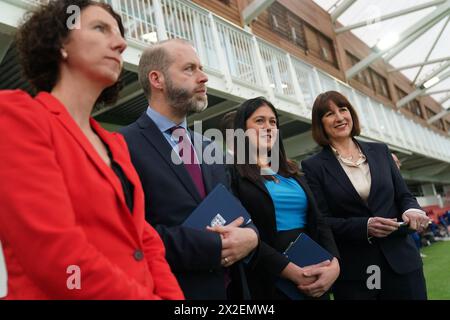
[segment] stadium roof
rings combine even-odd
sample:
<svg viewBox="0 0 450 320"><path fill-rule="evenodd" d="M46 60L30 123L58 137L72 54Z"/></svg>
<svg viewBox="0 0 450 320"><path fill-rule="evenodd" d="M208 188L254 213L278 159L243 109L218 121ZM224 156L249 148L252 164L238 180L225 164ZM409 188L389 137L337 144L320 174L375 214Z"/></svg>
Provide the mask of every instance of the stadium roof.
<svg viewBox="0 0 450 320"><path fill-rule="evenodd" d="M371 62L380 57L393 66L391 72L401 72L415 84L417 89L410 97L412 99L420 95L430 95L445 108L450 110L450 0L313 0L319 5L330 13L333 20L336 20L345 27L336 27L337 34L344 32L352 32L373 49L373 53L358 64L345 72L349 79L363 68L367 67ZM399 108L405 100L401 99L398 104Z"/></svg>

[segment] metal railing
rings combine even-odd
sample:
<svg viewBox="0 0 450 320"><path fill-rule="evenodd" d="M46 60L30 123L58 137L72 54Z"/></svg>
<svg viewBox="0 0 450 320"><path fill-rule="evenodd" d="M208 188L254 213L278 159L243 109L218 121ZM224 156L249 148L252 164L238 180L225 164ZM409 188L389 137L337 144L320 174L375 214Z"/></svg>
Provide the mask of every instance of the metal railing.
<svg viewBox="0 0 450 320"><path fill-rule="evenodd" d="M127 33L127 38L147 46L155 41L171 38L182 38L192 42L207 70L222 76L227 84L223 90L227 91L232 86L245 86L257 88L262 92L266 92L269 98L277 97L278 101L298 104L309 116L314 99L319 93L330 90L340 91L347 96L359 114L363 135L368 138L385 142L394 146L436 158L448 162L450 158L450 139L438 134L356 90L341 81L336 79L265 41L256 37L247 31L213 14L189 1L177 0L103 0L109 3L121 14ZM26 3L37 3L46 1L32 0L19 0Z"/></svg>

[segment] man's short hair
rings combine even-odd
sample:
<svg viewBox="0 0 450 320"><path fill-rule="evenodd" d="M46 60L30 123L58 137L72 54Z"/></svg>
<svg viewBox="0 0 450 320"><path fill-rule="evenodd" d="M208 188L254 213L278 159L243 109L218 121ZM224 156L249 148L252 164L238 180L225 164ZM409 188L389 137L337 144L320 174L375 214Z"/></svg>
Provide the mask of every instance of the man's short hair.
<svg viewBox="0 0 450 320"><path fill-rule="evenodd" d="M167 43L174 42L178 42L183 44L192 45L189 41L182 39L169 39L157 43L145 49L142 54L139 62L138 69L138 76L140 84L147 99L150 99L151 95L151 87L148 78L149 73L152 71L161 71L166 77L168 69L173 62L172 56L165 46Z"/></svg>

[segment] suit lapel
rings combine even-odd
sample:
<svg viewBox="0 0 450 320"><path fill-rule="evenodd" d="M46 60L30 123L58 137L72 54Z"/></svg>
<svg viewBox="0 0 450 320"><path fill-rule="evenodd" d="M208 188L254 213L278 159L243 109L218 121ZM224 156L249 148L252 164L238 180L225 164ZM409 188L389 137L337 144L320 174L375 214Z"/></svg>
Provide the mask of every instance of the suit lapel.
<svg viewBox="0 0 450 320"><path fill-rule="evenodd" d="M376 192L375 193L376 188L380 185L382 175L380 174L375 174L379 171L378 168L378 164L376 160L376 156L377 156L375 152L370 146L370 145L363 142L357 141L358 145L360 146L361 150L366 157L368 162L371 178L371 185L368 200L367 202L370 204L372 199Z"/></svg>
<svg viewBox="0 0 450 320"><path fill-rule="evenodd" d="M317 224L315 218L316 212L313 211L317 205L314 197L310 189L304 176L295 176L294 178L299 184L302 188L306 195L308 204L307 217L306 216L307 220L306 228L308 231L315 230Z"/></svg>
<svg viewBox="0 0 450 320"><path fill-rule="evenodd" d="M100 137L109 147L114 161L118 163L128 180L133 186L133 211L131 216L134 221L136 227L140 235L143 228L144 219L142 215L138 214L143 211L143 200L136 191L141 188L135 184L140 183L139 178L130 161L128 151L123 149L117 142L112 139L113 137L104 130L98 123L91 119L91 125ZM119 195L122 200L122 204L125 208L129 209L124 198L123 188L119 181L119 185L118 186L120 191ZM118 178L114 173L114 179ZM136 234L138 240L140 238L138 234Z"/></svg>
<svg viewBox="0 0 450 320"><path fill-rule="evenodd" d="M265 186L263 178L262 177L258 179L255 183L256 186L268 196L271 198L270 194L266 186Z"/></svg>
<svg viewBox="0 0 450 320"><path fill-rule="evenodd" d="M365 205L364 201L361 198L348 177L338 160L337 160L330 147L326 147L322 150L321 155L322 159L326 161L325 164L325 168L331 176L333 176L340 186L350 195L357 201L358 201Z"/></svg>
<svg viewBox="0 0 450 320"><path fill-rule="evenodd" d="M137 121L142 133L146 140L168 165L186 189L192 196L197 202L201 202L201 198L193 181L183 164L178 165L173 162L171 157L173 149L154 122L150 119L145 112Z"/></svg>
<svg viewBox="0 0 450 320"><path fill-rule="evenodd" d="M252 188L256 188L258 199L261 195L260 204L262 208L258 214L265 217L262 219L273 232L275 234L277 231L275 212L275 205L271 196L264 182L264 178L261 177L255 181L251 180L246 177L239 178L242 179L249 183ZM249 189L242 189L246 192L252 193ZM272 210L269 209L272 208Z"/></svg>

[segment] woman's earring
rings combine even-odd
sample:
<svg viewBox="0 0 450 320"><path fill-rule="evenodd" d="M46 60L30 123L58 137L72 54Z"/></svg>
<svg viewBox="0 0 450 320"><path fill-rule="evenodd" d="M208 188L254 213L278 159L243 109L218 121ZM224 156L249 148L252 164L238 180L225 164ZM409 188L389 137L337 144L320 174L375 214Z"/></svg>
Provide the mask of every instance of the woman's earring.
<svg viewBox="0 0 450 320"><path fill-rule="evenodd" d="M65 49L61 49L61 53L63 60L67 60L68 56L68 54L66 50Z"/></svg>

